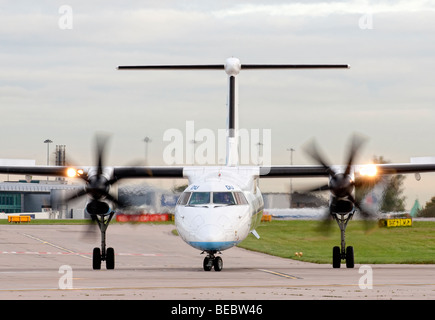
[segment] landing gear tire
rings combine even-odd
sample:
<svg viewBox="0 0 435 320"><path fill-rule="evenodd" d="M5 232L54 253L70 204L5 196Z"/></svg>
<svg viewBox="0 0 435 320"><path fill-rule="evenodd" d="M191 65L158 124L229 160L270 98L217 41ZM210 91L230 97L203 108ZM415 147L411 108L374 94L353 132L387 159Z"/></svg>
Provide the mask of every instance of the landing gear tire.
<svg viewBox="0 0 435 320"><path fill-rule="evenodd" d="M93 249L93 259L92 261L93 265L93 269L96 270L100 270L101 268L101 260L102 262L101 256L101 252L100 248L97 247Z"/></svg>
<svg viewBox="0 0 435 320"><path fill-rule="evenodd" d="M221 271L223 267L223 260L219 256L215 258L213 262L214 270L217 271Z"/></svg>
<svg viewBox="0 0 435 320"><path fill-rule="evenodd" d="M346 250L346 267L349 268L354 268L354 251L352 246L348 246Z"/></svg>
<svg viewBox="0 0 435 320"><path fill-rule="evenodd" d="M110 247L107 249L106 256L106 269L111 270L115 268L115 256L114 249Z"/></svg>
<svg viewBox="0 0 435 320"><path fill-rule="evenodd" d="M336 246L334 247L333 248L333 268L340 268L341 264L341 254L340 247Z"/></svg>
<svg viewBox="0 0 435 320"><path fill-rule="evenodd" d="M211 271L211 270L213 267L215 271L221 271L223 267L223 262L222 258L218 256L219 257L214 256L215 252L209 252L207 256L204 259L203 263L203 267L204 271Z"/></svg>
<svg viewBox="0 0 435 320"><path fill-rule="evenodd" d="M106 261L106 269L115 269L115 254L113 248L106 248L106 231L113 216L115 212L113 211L108 215L104 214L100 215L97 214L92 217L92 220L97 223L100 230L101 236L101 248L97 247L93 249L93 255L92 264L94 270L101 270L101 261Z"/></svg>
<svg viewBox="0 0 435 320"><path fill-rule="evenodd" d="M211 271L211 270L213 266L213 260L212 258L207 256L206 258L205 256L203 263L203 267L204 271Z"/></svg>

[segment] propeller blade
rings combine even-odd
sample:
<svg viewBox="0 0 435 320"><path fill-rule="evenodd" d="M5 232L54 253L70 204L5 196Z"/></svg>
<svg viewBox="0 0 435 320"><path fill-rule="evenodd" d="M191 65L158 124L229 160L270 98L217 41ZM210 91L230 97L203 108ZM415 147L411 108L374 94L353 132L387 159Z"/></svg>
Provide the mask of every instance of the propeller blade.
<svg viewBox="0 0 435 320"><path fill-rule="evenodd" d="M109 135L100 133L96 135L96 149L97 155L96 153L97 165L97 175L101 175L103 173L104 161L106 147L109 139Z"/></svg>
<svg viewBox="0 0 435 320"><path fill-rule="evenodd" d="M326 236L330 235L334 221L329 208L326 208L326 209L319 222L319 223L316 228L316 231L322 233Z"/></svg>
<svg viewBox="0 0 435 320"><path fill-rule="evenodd" d="M364 143L365 143L366 139L359 135L354 134L352 138L351 144L349 149L349 153L347 163L346 169L344 175L349 175L352 165L354 161L355 157Z"/></svg>
<svg viewBox="0 0 435 320"><path fill-rule="evenodd" d="M110 201L116 205L118 207L120 207L121 206L119 200L112 195L108 193L106 196L106 199Z"/></svg>
<svg viewBox="0 0 435 320"><path fill-rule="evenodd" d="M83 189L76 190L72 190L65 193L63 193L55 194L52 198L52 204L54 207L58 207L63 206L68 204L68 202L72 201L86 195L88 193L87 192L84 186Z"/></svg>
<svg viewBox="0 0 435 320"><path fill-rule="evenodd" d="M325 184L323 185L306 190L305 190L300 193L308 193L317 192L328 191L330 190L330 186L327 184Z"/></svg>
<svg viewBox="0 0 435 320"><path fill-rule="evenodd" d="M312 140L310 143L303 148L306 154L310 156L313 160L324 167L330 175L334 175L335 173L328 164L329 162L325 160L325 157L321 152L315 140Z"/></svg>
<svg viewBox="0 0 435 320"><path fill-rule="evenodd" d="M85 241L85 242L92 243L96 241L97 239L98 231L98 227L96 219L98 218L92 215L91 214L91 219L87 224L82 233L81 239Z"/></svg>
<svg viewBox="0 0 435 320"><path fill-rule="evenodd" d="M71 194L64 199L63 200L64 202L68 202L81 197L87 194L87 192L85 188L82 189L78 191L76 190L72 192L69 193Z"/></svg>
<svg viewBox="0 0 435 320"><path fill-rule="evenodd" d="M349 199L353 202L356 208L357 208L360 215L361 219L365 221L365 226L366 232L373 228L378 225L376 224L378 217L376 213L372 210L361 205L361 203L355 199L352 195L349 195Z"/></svg>
<svg viewBox="0 0 435 320"><path fill-rule="evenodd" d="M378 182L382 180L380 177L368 178L359 177L355 181L350 175L356 156L367 139L360 135L354 134L351 139L348 149L348 154L346 160L346 167L344 173L335 173L331 168L314 140L305 148L306 153L315 161L328 170L330 175L330 180L328 185L323 185L309 191L311 192L329 190L339 201L348 200L351 207L357 209L361 218L366 221L366 230L372 227L371 222L377 222L377 215L373 208L369 208L365 205L360 203L360 200L356 200L353 194L355 187L371 190L377 186ZM330 228L332 219L331 210L335 210L338 208L329 208L322 220L322 224L318 227L322 231L326 231ZM338 210L344 210L343 208Z"/></svg>

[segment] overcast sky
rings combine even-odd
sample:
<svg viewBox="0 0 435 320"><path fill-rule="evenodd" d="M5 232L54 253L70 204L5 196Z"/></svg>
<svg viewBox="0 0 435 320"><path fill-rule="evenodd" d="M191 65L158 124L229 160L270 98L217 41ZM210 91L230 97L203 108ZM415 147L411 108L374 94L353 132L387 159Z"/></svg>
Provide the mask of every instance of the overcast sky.
<svg viewBox="0 0 435 320"><path fill-rule="evenodd" d="M1 121L0 158L16 158L35 159L38 164L46 164L46 139L53 139L52 150L57 143L66 145L68 156L81 164L91 164L93 160L92 144L95 132L104 131L112 134L107 165L126 165L136 163L144 158L145 150L144 136L150 136L148 164L165 165L162 155L168 143L163 141L163 133L170 128L185 131L186 121L194 121L195 129L208 128L214 131L225 128L227 79L224 71L163 71L116 71L117 65L190 63L207 64L224 63L226 58L233 56L245 63L329 63L351 64L350 70L310 70L242 71L239 76L240 102L240 127L248 129L270 129L272 138L272 164L289 164L290 154L286 148L294 147L293 160L294 164L312 164L302 151L302 146L314 136L334 164L343 162L348 138L356 131L369 139L358 160L363 163L378 154L393 162L408 162L410 157L435 155L435 38L435 1L305 1L301 2L275 1L195 1L188 1L36 1L0 1L0 91ZM435 192L435 175L426 173L418 184L411 174L406 180L407 207L411 207L416 197L424 204ZM262 191L280 191L287 189L288 181L263 183Z"/></svg>

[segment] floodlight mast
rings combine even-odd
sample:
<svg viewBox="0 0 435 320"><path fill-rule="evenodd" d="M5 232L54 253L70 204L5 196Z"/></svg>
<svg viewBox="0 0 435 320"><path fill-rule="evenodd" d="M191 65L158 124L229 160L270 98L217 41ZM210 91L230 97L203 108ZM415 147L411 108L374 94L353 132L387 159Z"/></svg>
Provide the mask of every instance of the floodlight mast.
<svg viewBox="0 0 435 320"><path fill-rule="evenodd" d="M242 70L282 69L348 69L351 67L347 64L242 64L238 58L232 57L225 60L225 64L183 65L146 65L124 66L118 66L118 70L224 70L228 76L227 117L227 143L226 166L236 166L239 164L238 145L238 87L236 77Z"/></svg>

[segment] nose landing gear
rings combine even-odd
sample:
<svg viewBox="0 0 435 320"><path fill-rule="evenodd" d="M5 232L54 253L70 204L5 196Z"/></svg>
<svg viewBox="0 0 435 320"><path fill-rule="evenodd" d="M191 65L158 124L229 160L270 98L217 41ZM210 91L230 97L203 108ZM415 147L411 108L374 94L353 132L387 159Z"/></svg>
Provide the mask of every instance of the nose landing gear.
<svg viewBox="0 0 435 320"><path fill-rule="evenodd" d="M215 271L221 271L223 267L223 261L221 257L219 256L216 257L215 254L218 252L216 251L207 251L207 255L204 259L203 263L203 267L204 271L211 271L211 270L213 267Z"/></svg>
<svg viewBox="0 0 435 320"><path fill-rule="evenodd" d="M101 249L97 247L93 249L93 261L92 265L94 270L101 270L101 261L106 261L106 269L110 270L115 268L115 254L114 249L110 247L106 249L106 231L113 216L114 212L113 211L107 216L96 216L94 219L98 225L101 233Z"/></svg>
<svg viewBox="0 0 435 320"><path fill-rule="evenodd" d="M348 222L353 218L353 211L346 215L341 215L335 214L334 216L339 226L341 233L341 248L337 246L333 248L333 268L340 268L341 260L346 260L346 268L354 268L354 251L352 246L348 246L346 249L345 234L346 229Z"/></svg>

